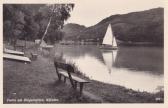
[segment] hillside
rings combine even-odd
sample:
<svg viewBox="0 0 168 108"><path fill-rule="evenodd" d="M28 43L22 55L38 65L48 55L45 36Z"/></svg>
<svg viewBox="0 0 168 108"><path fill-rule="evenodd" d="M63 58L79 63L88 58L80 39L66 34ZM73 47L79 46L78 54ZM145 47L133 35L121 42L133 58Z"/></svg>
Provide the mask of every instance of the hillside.
<svg viewBox="0 0 168 108"><path fill-rule="evenodd" d="M86 28L79 32L80 31L75 32L75 34L70 34L73 35L74 35L75 39L80 40L92 39L94 40L99 39L101 44L101 42L102 40L106 31L108 24L110 24L111 23L113 31L113 33L116 37L118 41L119 40L125 42L129 42L133 43L138 42L149 42L153 44L163 44L164 38L164 9L162 8L154 8L156 9L152 9L144 11L138 12L134 12L126 14L121 14L123 15L117 14L119 15L113 15L109 17L104 19L97 24L93 26Z"/></svg>
<svg viewBox="0 0 168 108"><path fill-rule="evenodd" d="M86 29L86 27L81 25L69 23L70 24L66 24L63 28L62 30L64 33L64 39L66 40L71 39L75 39L76 35L77 35L81 32L79 31L84 31L82 30Z"/></svg>

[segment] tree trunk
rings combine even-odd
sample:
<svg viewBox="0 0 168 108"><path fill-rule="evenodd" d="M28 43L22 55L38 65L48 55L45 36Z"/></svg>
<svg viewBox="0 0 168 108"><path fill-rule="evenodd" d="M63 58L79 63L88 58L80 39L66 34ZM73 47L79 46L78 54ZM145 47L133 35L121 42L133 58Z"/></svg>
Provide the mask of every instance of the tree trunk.
<svg viewBox="0 0 168 108"><path fill-rule="evenodd" d="M42 42L45 37L45 35L46 35L51 22L52 16L50 16L50 18L45 31L39 44L40 46ZM53 5L52 12L54 12L55 5Z"/></svg>
<svg viewBox="0 0 168 108"><path fill-rule="evenodd" d="M45 31L40 42L40 44L41 44L47 33L49 26L51 22L52 16L51 16L48 23Z"/></svg>

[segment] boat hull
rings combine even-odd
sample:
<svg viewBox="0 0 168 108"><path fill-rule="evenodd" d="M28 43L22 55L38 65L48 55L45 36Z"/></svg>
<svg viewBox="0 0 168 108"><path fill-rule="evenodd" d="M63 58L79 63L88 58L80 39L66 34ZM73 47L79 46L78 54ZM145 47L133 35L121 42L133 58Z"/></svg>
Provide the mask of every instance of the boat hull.
<svg viewBox="0 0 168 108"><path fill-rule="evenodd" d="M31 61L28 57L15 55L11 54L4 53L3 55L3 59L7 60L16 61L27 63L31 63Z"/></svg>
<svg viewBox="0 0 168 108"><path fill-rule="evenodd" d="M104 45L103 45L99 47L100 49L105 50L117 50L119 48L116 46Z"/></svg>
<svg viewBox="0 0 168 108"><path fill-rule="evenodd" d="M24 52L17 51L8 49L5 48L4 51L4 53L16 55L20 56L24 56Z"/></svg>

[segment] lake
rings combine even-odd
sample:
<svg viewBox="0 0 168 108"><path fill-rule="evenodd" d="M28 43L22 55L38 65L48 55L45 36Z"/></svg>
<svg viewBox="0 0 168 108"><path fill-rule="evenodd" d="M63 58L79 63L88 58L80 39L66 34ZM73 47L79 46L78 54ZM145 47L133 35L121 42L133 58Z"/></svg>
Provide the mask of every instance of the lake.
<svg viewBox="0 0 168 108"><path fill-rule="evenodd" d="M56 45L55 50L54 48L55 59L63 60L68 63L72 64L76 65L75 66L81 73L93 80L99 81L104 83L113 84L121 86L138 91L146 91L151 93L158 92L158 91L163 89L164 83L164 72L163 65L164 67L163 60L163 48L159 47L119 47L118 50L110 51L104 51L99 49L98 46L84 45Z"/></svg>

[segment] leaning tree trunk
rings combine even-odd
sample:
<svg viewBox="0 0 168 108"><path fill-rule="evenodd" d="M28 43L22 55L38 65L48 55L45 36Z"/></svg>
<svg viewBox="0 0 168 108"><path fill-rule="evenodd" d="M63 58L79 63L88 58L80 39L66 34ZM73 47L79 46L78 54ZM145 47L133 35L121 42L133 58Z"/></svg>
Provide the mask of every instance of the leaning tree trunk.
<svg viewBox="0 0 168 108"><path fill-rule="evenodd" d="M52 16L53 15L51 15L48 23L45 31L43 35L39 44L40 46L42 42L46 35L51 22ZM52 14L54 11L55 5L53 5L52 10Z"/></svg>
<svg viewBox="0 0 168 108"><path fill-rule="evenodd" d="M46 35L51 22L52 16L51 16L48 23L45 31L43 35L39 44L40 46L42 42Z"/></svg>

